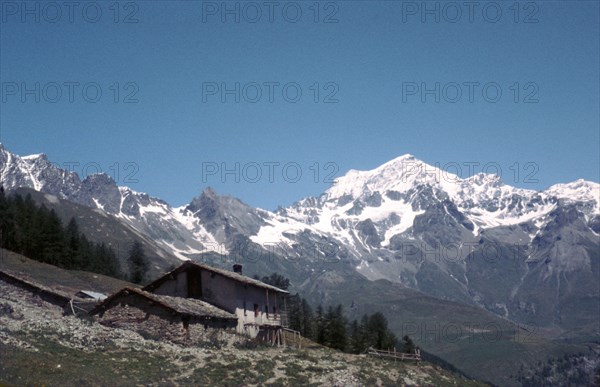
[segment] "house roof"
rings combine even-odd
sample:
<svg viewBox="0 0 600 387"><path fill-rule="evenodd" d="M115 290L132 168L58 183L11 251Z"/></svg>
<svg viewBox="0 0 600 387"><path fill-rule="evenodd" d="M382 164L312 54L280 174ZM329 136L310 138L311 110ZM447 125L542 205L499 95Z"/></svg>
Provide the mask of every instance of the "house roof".
<svg viewBox="0 0 600 387"><path fill-rule="evenodd" d="M25 276L20 275L20 273L15 273L4 270L0 270L0 280L4 281L17 286L24 288L29 291L38 293L50 297L51 299L64 304L68 303L71 299L68 293L52 288L40 284L32 280Z"/></svg>
<svg viewBox="0 0 600 387"><path fill-rule="evenodd" d="M0 278L33 291L37 291L63 299L67 302L73 299L77 301L91 298L100 301L107 297L103 293L87 290L81 290L74 288L72 284L65 285L61 280L57 280L50 285L47 285L51 282L44 278L43 278L41 283L38 278L34 278L28 273L22 273L2 268L0 271ZM54 274L52 271L50 275Z"/></svg>
<svg viewBox="0 0 600 387"><path fill-rule="evenodd" d="M207 318L231 320L238 320L235 315L201 300L189 298L174 297L154 294L141 290L133 288L125 288L110 296L93 309L89 314L96 314L109 307L110 304L122 297L133 295L141 297L160 305L165 308L182 315L186 315L201 318Z"/></svg>
<svg viewBox="0 0 600 387"><path fill-rule="evenodd" d="M276 292L284 294L289 294L289 292L255 279L230 271L206 265L198 262L190 261L186 261L177 268L159 278L143 288L146 291L152 291L167 280L171 279L173 275L187 270L191 268L195 268L215 273L231 279L241 283L270 290Z"/></svg>

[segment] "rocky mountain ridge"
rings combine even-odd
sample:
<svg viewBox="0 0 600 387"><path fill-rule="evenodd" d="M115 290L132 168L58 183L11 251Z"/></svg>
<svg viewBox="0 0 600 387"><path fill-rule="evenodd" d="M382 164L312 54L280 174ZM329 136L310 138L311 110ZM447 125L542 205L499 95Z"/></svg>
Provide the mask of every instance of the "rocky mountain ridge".
<svg viewBox="0 0 600 387"><path fill-rule="evenodd" d="M590 325L599 318L593 304L600 300L595 279L599 276L600 184L581 180L553 186L542 192L507 186L497 176L480 174L464 179L426 164L411 155L404 155L370 171L349 171L320 196L305 198L291 206L274 212L253 208L232 197L220 196L208 187L186 206L175 208L160 199L118 185L106 174L91 175L81 180L77 174L55 167L45 155L19 157L0 147L1 181L5 188L28 187L106 212L151 238L179 258L201 259L205 251L226 255L248 251L249 246L260 253L268 253L280 260L279 270L299 280L298 286L309 285L306 280L320 263L330 263L330 270L342 272L350 268L371 280L385 279L442 299L477 305L513 321L538 324L568 330Z"/></svg>

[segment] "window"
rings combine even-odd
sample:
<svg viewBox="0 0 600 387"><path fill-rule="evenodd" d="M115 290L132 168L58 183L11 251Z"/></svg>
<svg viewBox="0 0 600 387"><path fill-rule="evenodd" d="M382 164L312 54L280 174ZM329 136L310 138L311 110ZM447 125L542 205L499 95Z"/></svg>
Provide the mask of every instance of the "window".
<svg viewBox="0 0 600 387"><path fill-rule="evenodd" d="M269 318L269 314L268 305L265 305L265 313L267 318Z"/></svg>
<svg viewBox="0 0 600 387"><path fill-rule="evenodd" d="M188 297L193 298L202 299L202 289L201 272L196 270L188 270L187 275Z"/></svg>
<svg viewBox="0 0 600 387"><path fill-rule="evenodd" d="M277 314L277 310L276 306L273 306L272 310L273 308L273 314L276 315Z"/></svg>
<svg viewBox="0 0 600 387"><path fill-rule="evenodd" d="M255 317L258 317L260 311L259 306L258 304L254 304L254 311Z"/></svg>

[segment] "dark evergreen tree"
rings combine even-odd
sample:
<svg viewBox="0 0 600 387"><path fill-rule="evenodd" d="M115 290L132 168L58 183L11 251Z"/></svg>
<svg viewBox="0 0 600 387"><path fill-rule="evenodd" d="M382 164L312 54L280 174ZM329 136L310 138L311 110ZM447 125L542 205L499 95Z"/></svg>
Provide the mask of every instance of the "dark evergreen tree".
<svg viewBox="0 0 600 387"><path fill-rule="evenodd" d="M297 294L289 296L287 300L287 304L289 319L289 325L290 329L296 330L304 337L314 339L314 313L308 302Z"/></svg>
<svg viewBox="0 0 600 387"><path fill-rule="evenodd" d="M132 246L129 252L128 263L128 267L129 271L130 281L137 284L141 284L144 280L148 269L148 263L144 252L143 247L139 241L135 241Z"/></svg>
<svg viewBox="0 0 600 387"><path fill-rule="evenodd" d="M41 255L40 242L38 238L40 235L40 223L38 217L37 207L31 198L32 197L28 194L24 200L19 194L15 198L16 230L19 241L19 252L29 257L36 259L41 260Z"/></svg>
<svg viewBox="0 0 600 387"><path fill-rule="evenodd" d="M371 345L378 349L391 349L395 347L397 341L395 336L388 328L388 324L387 320L383 314L378 312L369 317L368 322L368 329L371 341Z"/></svg>
<svg viewBox="0 0 600 387"><path fill-rule="evenodd" d="M361 344L362 348L361 352L365 350L369 347L374 345L373 335L370 334L369 327L369 316L366 314L364 314L361 319L359 326L359 340Z"/></svg>
<svg viewBox="0 0 600 387"><path fill-rule="evenodd" d="M296 294L292 296L289 296L287 300L287 304L289 316L289 323L290 329L298 331L302 334L303 326L303 314L301 309L301 305L300 296Z"/></svg>
<svg viewBox="0 0 600 387"><path fill-rule="evenodd" d="M78 261L81 262L81 267L83 270L92 271L92 267L95 267L93 252L93 243L89 242L86 236L82 234L79 242L79 246Z"/></svg>
<svg viewBox="0 0 600 387"><path fill-rule="evenodd" d="M315 313L305 299L296 294L288 298L288 305L290 328L300 332L302 336L313 340L320 344L336 349L353 353L362 353L370 347L388 350L399 347L396 337L389 328L387 320L382 313L376 313L372 315L363 315L360 321L355 320L349 323L344 313L342 305L328 306L326 313L322 306L318 306ZM414 352L414 344L410 347Z"/></svg>
<svg viewBox="0 0 600 387"><path fill-rule="evenodd" d="M91 243L79 231L76 221L72 218L67 227L64 227L58 215L44 206L38 206L28 194L24 199L19 195L7 196L4 191L0 188L0 247L22 254L32 259L69 269L81 269L114 276L120 276L119 263L113 250L106 246Z"/></svg>
<svg viewBox="0 0 600 387"><path fill-rule="evenodd" d="M260 279L263 282L279 288L284 290L288 290L290 283L289 279L277 273L273 273L269 276L265 276ZM258 279L257 275L254 277Z"/></svg>
<svg viewBox="0 0 600 387"><path fill-rule="evenodd" d="M326 338L326 329L325 324L326 326L325 318L322 306L320 305L316 308L315 327L315 338L318 344L325 344Z"/></svg>
<svg viewBox="0 0 600 387"><path fill-rule="evenodd" d="M361 353L365 350L364 345L363 333L360 328L359 324L357 320L353 320L349 328L349 340L348 351L352 353L357 353L355 354Z"/></svg>
<svg viewBox="0 0 600 387"><path fill-rule="evenodd" d="M120 273L118 261L116 256L113 250L109 248L103 243L95 246L95 264L97 268L96 272L107 275L115 277L119 277ZM140 267L140 272L144 274L142 274L141 279L143 279L147 270L146 266L145 266ZM145 265L146 265L145 258L143 255L143 250L140 252L142 253L141 258Z"/></svg>
<svg viewBox="0 0 600 387"><path fill-rule="evenodd" d="M347 341L347 333L346 331L347 321L343 314L343 309L341 304L336 307L329 307L326 317L326 342L329 347L344 351L346 349Z"/></svg>
<svg viewBox="0 0 600 387"><path fill-rule="evenodd" d="M412 339L407 335L405 335L402 340L403 349L405 353L414 353L416 348L416 347Z"/></svg>
<svg viewBox="0 0 600 387"><path fill-rule="evenodd" d="M65 266L69 268L76 268L81 267L81 259L84 258L80 255L81 237L76 220L72 217L69 222L66 229L67 256Z"/></svg>
<svg viewBox="0 0 600 387"><path fill-rule="evenodd" d="M301 328L302 326L301 334L305 337L313 339L314 337L314 315L313 311L311 307L306 300L302 298L300 303L300 307L302 320Z"/></svg>
<svg viewBox="0 0 600 387"><path fill-rule="evenodd" d="M384 315L378 312L372 315L363 315L359 323L356 319L349 327L350 334L349 351L355 353L361 353L370 347L378 349L390 350L398 346L396 337L388 327L387 320Z"/></svg>
<svg viewBox="0 0 600 387"><path fill-rule="evenodd" d="M40 237L36 239L39 243L38 246L42 261L54 265L61 265L66 257L66 248L65 233L62 227L61 222L54 210L49 210L44 206L40 206L38 212L37 216L37 221L40 226Z"/></svg>
<svg viewBox="0 0 600 387"><path fill-rule="evenodd" d="M19 247L16 232L14 209L5 194L4 188L0 185L0 246L6 249L16 251Z"/></svg>

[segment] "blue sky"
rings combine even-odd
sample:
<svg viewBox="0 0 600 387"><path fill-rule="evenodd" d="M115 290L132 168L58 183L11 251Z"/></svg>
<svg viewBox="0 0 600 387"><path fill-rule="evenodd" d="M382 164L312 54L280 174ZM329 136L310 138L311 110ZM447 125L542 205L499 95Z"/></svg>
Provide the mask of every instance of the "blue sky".
<svg viewBox="0 0 600 387"><path fill-rule="evenodd" d="M352 169L370 169L405 153L454 172L458 163L462 173L499 170L507 183L536 190L580 178L599 181L600 149L599 2L585 1L489 2L477 2L472 12L461 2L352 1L324 2L274 2L272 15L262 2L143 1L125 2L81 2L73 9L52 9L44 2L1 2L0 14L0 142L17 154L45 153L59 166L71 165L80 175L100 169L115 177L119 184L162 198L177 206L188 202L207 186L269 210L324 191L332 178Z"/></svg>

